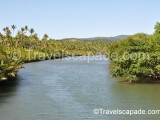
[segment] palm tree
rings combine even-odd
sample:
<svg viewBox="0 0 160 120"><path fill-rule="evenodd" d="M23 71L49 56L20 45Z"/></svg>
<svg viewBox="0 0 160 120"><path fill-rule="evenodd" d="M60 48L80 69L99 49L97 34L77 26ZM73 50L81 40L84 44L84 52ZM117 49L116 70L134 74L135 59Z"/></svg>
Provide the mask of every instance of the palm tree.
<svg viewBox="0 0 160 120"><path fill-rule="evenodd" d="M33 28L32 27L29 31L30 33L29 44L30 42L30 47L32 47L32 44L31 43L34 36L33 35L34 31L35 32Z"/></svg>
<svg viewBox="0 0 160 120"><path fill-rule="evenodd" d="M4 33L7 34L7 32L9 28L8 27L4 27L6 28L3 28Z"/></svg>
<svg viewBox="0 0 160 120"><path fill-rule="evenodd" d="M12 25L11 27L13 31L13 37L14 35L14 30L16 29L16 25Z"/></svg>
<svg viewBox="0 0 160 120"><path fill-rule="evenodd" d="M32 36L34 32L35 32L33 28L32 28L28 31L30 31L30 35Z"/></svg>
<svg viewBox="0 0 160 120"><path fill-rule="evenodd" d="M4 33L6 34L6 28L3 28Z"/></svg>
<svg viewBox="0 0 160 120"><path fill-rule="evenodd" d="M22 35L24 33L25 29L23 26L21 29Z"/></svg>
<svg viewBox="0 0 160 120"><path fill-rule="evenodd" d="M11 30L10 32L9 27L4 27L6 28L3 28L4 33L5 31L6 37L9 37L11 34Z"/></svg>
<svg viewBox="0 0 160 120"><path fill-rule="evenodd" d="M23 27L22 26L21 31L20 39L21 45L23 43L24 39L24 34L25 28Z"/></svg>
<svg viewBox="0 0 160 120"><path fill-rule="evenodd" d="M28 29L28 28L27 24L24 28L25 29L25 33L27 33Z"/></svg>
<svg viewBox="0 0 160 120"><path fill-rule="evenodd" d="M9 27L5 27L4 29L3 27L4 34L5 32L5 36L6 40L5 38L5 42L9 47L9 43L6 42L12 39L10 39L11 35L11 30L10 32Z"/></svg>

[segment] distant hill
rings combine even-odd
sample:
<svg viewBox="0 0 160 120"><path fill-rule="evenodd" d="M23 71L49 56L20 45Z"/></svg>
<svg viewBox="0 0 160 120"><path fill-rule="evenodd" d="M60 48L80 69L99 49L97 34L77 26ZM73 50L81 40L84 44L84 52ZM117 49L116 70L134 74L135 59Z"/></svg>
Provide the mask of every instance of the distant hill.
<svg viewBox="0 0 160 120"><path fill-rule="evenodd" d="M110 37L100 37L86 38L71 38L61 39L61 40L74 42L79 41L115 41L124 39L130 36L131 35L118 35L120 36Z"/></svg>
<svg viewBox="0 0 160 120"><path fill-rule="evenodd" d="M108 41L115 41L119 40L124 39L130 36L131 35L118 35L120 36L110 37L100 37L86 38L80 38L80 40L90 40L88 41L93 40L100 40L105 41L103 40Z"/></svg>
<svg viewBox="0 0 160 120"><path fill-rule="evenodd" d="M60 39L64 41L68 41L75 42L81 40L77 38L67 38L65 39Z"/></svg>

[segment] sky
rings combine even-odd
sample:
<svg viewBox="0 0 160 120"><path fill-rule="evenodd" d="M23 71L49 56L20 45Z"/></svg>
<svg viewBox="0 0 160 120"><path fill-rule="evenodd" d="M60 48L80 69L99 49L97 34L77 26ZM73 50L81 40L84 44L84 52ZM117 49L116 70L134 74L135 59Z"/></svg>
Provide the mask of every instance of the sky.
<svg viewBox="0 0 160 120"><path fill-rule="evenodd" d="M0 30L6 26L10 26L14 23L17 27L17 29L27 24L30 28L34 28L37 33L41 38L46 32L50 38L58 39L67 38L71 38L75 37L77 38L100 37L109 37L119 35L129 35L134 34L140 32L151 34L154 32L154 27L156 22L160 21L160 0L0 0Z"/></svg>

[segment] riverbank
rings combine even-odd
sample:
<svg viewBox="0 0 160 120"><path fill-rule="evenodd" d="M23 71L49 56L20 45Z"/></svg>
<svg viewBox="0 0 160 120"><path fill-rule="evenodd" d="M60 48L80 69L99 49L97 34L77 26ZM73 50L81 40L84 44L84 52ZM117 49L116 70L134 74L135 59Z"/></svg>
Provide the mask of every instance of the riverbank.
<svg viewBox="0 0 160 120"><path fill-rule="evenodd" d="M14 80L18 71L22 68L25 68L23 66L23 64L28 63L37 62L48 60L63 59L61 58L67 57L69 56L52 56L50 59L47 57L43 60L38 59L34 60L26 60L23 62L24 63L18 66L19 67L15 66L15 68L13 65L12 69L10 68L11 69L7 68L10 70L6 71L6 76L2 76L0 80L0 84L6 83L7 81Z"/></svg>
<svg viewBox="0 0 160 120"><path fill-rule="evenodd" d="M38 38L38 34L36 33L35 32L33 28L29 29L27 25L21 28L21 29L14 37L9 27L5 27L3 30L4 34L0 33L0 81L4 81L10 78L15 77L17 71L21 68L23 63L34 62L51 59L57 59L61 58L63 54L75 56L83 55L87 55L87 53L91 53L91 55L95 55L97 53L105 53L107 50L107 46L109 45L110 41L100 41L96 40L92 41L87 40L85 41L78 40L74 41L69 39L65 40L61 40L49 39L48 35L46 34L45 33L42 39Z"/></svg>
<svg viewBox="0 0 160 120"><path fill-rule="evenodd" d="M23 68L24 68L23 65L27 63L32 63L44 61L49 60L61 59L67 57L73 57L72 55L62 55L60 56L53 56L49 58L48 57L44 57L46 58L42 60L43 59L38 59L26 60L20 65L19 66L19 67L14 66L16 67L13 66L12 71L11 68L8 72L7 70L6 73L8 75L1 77L0 82L0 84L6 83L7 81L14 80L18 71ZM73 56L75 57L78 56L83 56L79 54L80 55Z"/></svg>

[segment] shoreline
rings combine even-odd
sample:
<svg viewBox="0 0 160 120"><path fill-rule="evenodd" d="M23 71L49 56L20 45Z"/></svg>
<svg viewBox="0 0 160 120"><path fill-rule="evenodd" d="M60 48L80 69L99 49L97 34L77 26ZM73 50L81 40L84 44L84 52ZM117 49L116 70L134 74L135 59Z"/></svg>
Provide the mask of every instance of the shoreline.
<svg viewBox="0 0 160 120"><path fill-rule="evenodd" d="M49 60L61 59L65 57L69 57L67 56L58 56L54 57L51 57L51 59L48 59L47 57L43 60L37 60L39 59L35 60L31 60L23 61L21 65L20 64L20 68L17 69L19 70L14 71L13 75L11 76L5 76L1 77L0 82L0 84L5 82L6 84L7 81L14 80L16 77L17 72L21 69L25 67L22 66L27 63L31 63L44 61ZM10 72L6 73L7 74Z"/></svg>
<svg viewBox="0 0 160 120"><path fill-rule="evenodd" d="M7 76L3 77L6 79L3 80L2 78L0 81L0 85L3 84L5 84L11 81L16 79L17 73L20 69L24 68L23 65L29 63L39 62L44 61L51 60L62 59L66 57L72 57L74 56L68 55L64 55L66 56L55 56L50 58L50 59L47 57L43 60L37 60L39 59L33 60L27 60L23 62L22 63L20 66L20 67L16 72L15 70L15 74L12 76L5 77ZM144 78L148 80L135 81L121 80L123 79L122 77L120 81L117 82L122 82L128 84L160 84L160 81L153 80L146 78ZM77 55L75 56L74 57L83 56L87 56L85 55Z"/></svg>
<svg viewBox="0 0 160 120"><path fill-rule="evenodd" d="M7 81L14 80L16 77L17 72L21 69L24 68L23 65L29 63L41 62L42 61L51 60L62 59L68 57L72 57L74 56L70 55L65 55L61 56L54 56L49 59L47 56L44 60L37 60L39 59L33 60L26 60L23 62L22 63L20 66L20 67L16 72L15 70L15 74L12 76L5 76L1 78L6 78L4 80L2 79L0 80L0 84L5 82L6 84ZM77 55L75 56L74 57L84 56L87 56L85 55ZM95 56L94 54L93 56Z"/></svg>

